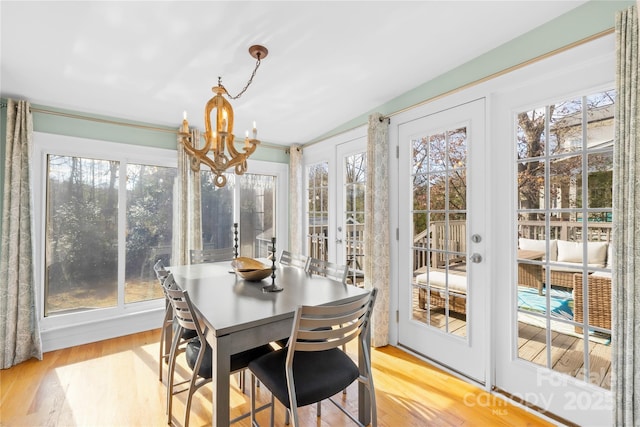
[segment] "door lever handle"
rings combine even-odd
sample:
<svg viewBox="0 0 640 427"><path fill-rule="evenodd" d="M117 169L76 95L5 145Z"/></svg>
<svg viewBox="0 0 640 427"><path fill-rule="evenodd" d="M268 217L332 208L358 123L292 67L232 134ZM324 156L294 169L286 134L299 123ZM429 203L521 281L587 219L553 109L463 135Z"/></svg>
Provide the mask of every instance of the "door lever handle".
<svg viewBox="0 0 640 427"><path fill-rule="evenodd" d="M482 257L480 254L476 253L475 253L470 256L470 261L474 263L479 263L482 261Z"/></svg>

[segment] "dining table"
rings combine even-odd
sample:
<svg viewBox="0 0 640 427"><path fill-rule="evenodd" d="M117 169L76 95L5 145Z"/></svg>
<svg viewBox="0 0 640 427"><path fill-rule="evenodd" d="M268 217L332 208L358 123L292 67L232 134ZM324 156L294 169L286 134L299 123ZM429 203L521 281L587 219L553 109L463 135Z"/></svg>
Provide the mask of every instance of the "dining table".
<svg viewBox="0 0 640 427"><path fill-rule="evenodd" d="M234 272L229 261L168 267L178 286L187 291L204 327L204 334L212 349L213 388L212 397L212 426L229 426L230 416L230 359L232 355L258 346L290 337L295 310L302 305L335 305L351 302L369 291L355 286L349 285L318 275L312 275L297 267L276 265L275 278L269 277L257 282L245 280ZM358 419L366 426L370 421L370 398L364 385L358 384ZM358 365L363 373L365 360L362 345L358 343ZM281 292L268 292L262 289L274 282ZM370 346L370 336L365 336L365 345Z"/></svg>

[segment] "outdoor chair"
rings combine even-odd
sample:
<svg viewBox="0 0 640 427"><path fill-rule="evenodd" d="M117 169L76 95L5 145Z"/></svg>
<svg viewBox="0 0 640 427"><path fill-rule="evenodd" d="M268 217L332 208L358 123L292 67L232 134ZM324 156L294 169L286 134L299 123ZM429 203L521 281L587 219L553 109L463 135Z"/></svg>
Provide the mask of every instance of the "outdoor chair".
<svg viewBox="0 0 640 427"><path fill-rule="evenodd" d="M212 381L212 350L207 342L195 310L192 304L187 291L179 288L170 273L164 283L164 289L173 308L175 318L178 324L178 330L173 339L170 356L169 381L167 395L167 405L168 423L172 424L172 404L173 396L184 391L188 391L185 412L184 427L188 427L193 394L202 386ZM190 379L185 382L174 384L174 378L178 345L182 341L180 337L185 330L194 331L197 337L192 338L186 343L185 354L187 364L192 371ZM232 355L230 363L232 373L243 372L252 360L273 351L271 345L263 345L246 351ZM250 412L230 420L230 424L250 416ZM175 391L174 388L187 382L189 383L189 387ZM272 405L268 404L256 410L262 410Z"/></svg>
<svg viewBox="0 0 640 427"><path fill-rule="evenodd" d="M304 255L292 253L284 249L281 253L279 261L281 265L291 266L303 269L305 269L308 259L308 257Z"/></svg>
<svg viewBox="0 0 640 427"><path fill-rule="evenodd" d="M377 423L375 393L371 371L369 349L365 340L370 324L370 318L378 290L374 290L350 303L334 306L301 306L296 309L289 346L256 359L248 364L252 374L252 409L255 405L254 398L254 390L256 378L272 392L272 404L275 396L288 410L294 427L299 426L297 408L328 399L357 424L362 425L357 419L331 397L357 380L365 385L371 400L371 425L375 427ZM359 337L364 363L361 375L358 365L339 347ZM271 427L274 420L274 409L272 405L271 412ZM252 422L256 425L254 411L252 410Z"/></svg>
<svg viewBox="0 0 640 427"><path fill-rule="evenodd" d="M587 276L588 325L611 331L612 307L612 281L609 273L594 273ZM573 275L574 309L574 321L579 322L584 322L583 279L583 273L577 273ZM579 333L583 332L582 327L576 326L575 331Z"/></svg>
<svg viewBox="0 0 640 427"><path fill-rule="evenodd" d="M190 264L195 264L215 262L224 261L230 261L234 259L235 253L233 246L228 248L210 249L194 250L190 250Z"/></svg>

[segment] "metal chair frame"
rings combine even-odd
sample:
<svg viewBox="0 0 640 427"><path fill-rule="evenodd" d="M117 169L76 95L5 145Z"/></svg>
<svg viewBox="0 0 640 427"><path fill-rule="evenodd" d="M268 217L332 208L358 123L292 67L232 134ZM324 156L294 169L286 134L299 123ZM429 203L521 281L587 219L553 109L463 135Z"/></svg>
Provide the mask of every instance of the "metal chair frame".
<svg viewBox="0 0 640 427"><path fill-rule="evenodd" d="M290 417L294 427L299 427L297 408L296 390L293 365L297 352L320 352L338 348L355 339L359 339L363 354L364 368L357 380L365 385L371 400L371 423L372 427L377 427L377 414L374 385L371 373L371 363L368 345L365 340L370 328L370 320L378 289L374 289L369 293L351 303L335 306L302 306L298 308L295 315L284 368L289 399L289 408ZM363 426L358 420L337 402L330 398L328 399L358 425ZM254 406L254 387L256 376L252 374L252 409ZM249 369L253 370L260 362L260 358L249 364ZM252 413L253 425L257 425L253 411ZM271 426L273 426L273 407L271 417ZM258 378L266 386L264 379Z"/></svg>

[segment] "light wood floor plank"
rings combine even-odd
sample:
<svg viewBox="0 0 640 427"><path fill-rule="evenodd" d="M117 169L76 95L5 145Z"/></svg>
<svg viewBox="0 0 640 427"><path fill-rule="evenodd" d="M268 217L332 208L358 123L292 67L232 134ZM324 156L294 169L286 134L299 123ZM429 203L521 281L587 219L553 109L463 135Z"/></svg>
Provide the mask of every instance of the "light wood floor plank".
<svg viewBox="0 0 640 427"><path fill-rule="evenodd" d="M31 360L9 369L0 371L0 426L166 426L165 403L165 386L157 380L159 330L155 330L77 347L46 353L43 361ZM528 412L455 377L396 348L389 346L372 351L372 362L378 407L378 419L380 427L467 426L546 426L550 424ZM322 419L316 419L314 405L300 409L302 424L324 427L354 425L330 403L323 403ZM194 427L211 425L211 391L210 384L197 392L193 404L190 425ZM231 416L237 416L249 409L248 398L236 388L231 389ZM335 397L355 413L357 409L357 385L352 385L345 396L340 394ZM174 413L181 426L184 415L184 394L174 400ZM282 405L276 404L276 425L284 426L284 411ZM258 401L268 401L270 394L262 386L258 391ZM257 415L261 425L268 425L268 410ZM185 376L189 369L182 363L179 372ZM249 427L250 421L244 420L234 425ZM355 346L347 349L355 356Z"/></svg>

